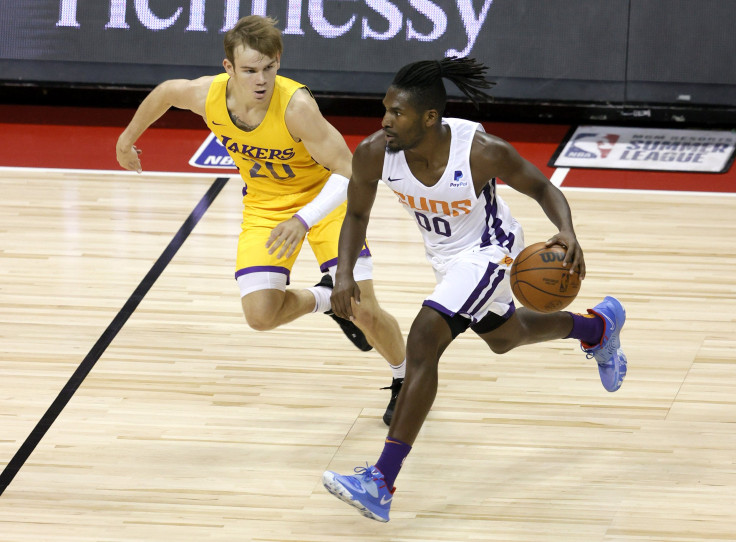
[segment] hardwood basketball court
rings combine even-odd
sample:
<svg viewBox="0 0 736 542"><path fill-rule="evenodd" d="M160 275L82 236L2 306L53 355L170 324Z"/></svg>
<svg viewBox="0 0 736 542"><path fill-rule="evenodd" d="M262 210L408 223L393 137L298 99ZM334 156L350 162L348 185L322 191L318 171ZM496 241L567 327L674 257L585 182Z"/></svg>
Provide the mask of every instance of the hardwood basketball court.
<svg viewBox="0 0 736 542"><path fill-rule="evenodd" d="M733 541L736 537L736 431L736 277L734 270L736 227L736 178L733 171L717 180L732 187L731 193L562 187L570 201L589 272L572 310L583 311L608 293L620 297L629 316L621 338L630 362L624 387L613 395L602 389L594 362L587 360L574 341L556 341L495 355L471 331L458 338L442 358L438 398L400 476L388 525L367 520L323 490L320 479L325 468L343 472L378 457L386 430L381 420L391 374L379 354L357 352L328 317L312 314L271 332L254 332L244 324L232 271L241 213L239 178L229 180L168 265L117 330L110 327L202 197L221 174L148 174L18 167L0 169L0 248L2 284L0 288L0 467L7 469L82 363L92 360L88 377L71 384L75 391L0 496L0 541L19 541L491 541ZM398 319L404 334L435 281L414 225L384 186L380 188L369 230L378 299ZM535 203L502 186L500 192L524 226L527 244L550 237L553 229ZM293 286L310 286L320 279L314 258L306 247L293 273ZM115 335L104 350L95 344L107 333ZM597 178L598 171L577 171L575 175ZM68 153L80 152L71 138Z"/></svg>

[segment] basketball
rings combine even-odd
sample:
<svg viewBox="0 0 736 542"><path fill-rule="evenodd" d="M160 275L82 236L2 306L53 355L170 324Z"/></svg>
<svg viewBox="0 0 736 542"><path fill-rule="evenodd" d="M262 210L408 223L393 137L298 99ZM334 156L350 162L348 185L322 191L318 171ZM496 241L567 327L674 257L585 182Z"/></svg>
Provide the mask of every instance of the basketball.
<svg viewBox="0 0 736 542"><path fill-rule="evenodd" d="M580 289L581 282L578 274L571 275L562 265L567 250L558 245L546 246L544 242L539 242L531 245L522 250L512 264L510 279L512 291L517 300L526 307L537 312L547 313L560 310L568 306L576 297Z"/></svg>

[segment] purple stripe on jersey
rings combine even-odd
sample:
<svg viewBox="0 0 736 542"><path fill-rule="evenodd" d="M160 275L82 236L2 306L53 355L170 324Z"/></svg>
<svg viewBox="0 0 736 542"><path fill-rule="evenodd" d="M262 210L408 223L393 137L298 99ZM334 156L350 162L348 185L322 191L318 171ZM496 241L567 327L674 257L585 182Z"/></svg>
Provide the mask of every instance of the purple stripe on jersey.
<svg viewBox="0 0 736 542"><path fill-rule="evenodd" d="M510 250L513 246L515 240L515 236L514 234L509 232L507 236L508 241L506 242L505 247Z"/></svg>
<svg viewBox="0 0 736 542"><path fill-rule="evenodd" d="M486 218L485 223L486 225L481 237L481 247L489 246L491 241L490 225L496 218L497 207L495 199L493 196L492 189L495 194L495 177L491 182L484 187L482 191L482 195L485 200L485 206L484 204Z"/></svg>
<svg viewBox="0 0 736 542"><path fill-rule="evenodd" d="M331 267L337 264L338 258L334 258L327 261L320 265L320 271L324 273L328 271L329 267Z"/></svg>
<svg viewBox="0 0 736 542"><path fill-rule="evenodd" d="M451 317L454 317L456 313L453 312L445 307L434 301L430 300L425 300L421 305L426 306L436 310L441 313L445 314Z"/></svg>
<svg viewBox="0 0 736 542"><path fill-rule="evenodd" d="M490 288L486 291L485 295L481 298L476 307L482 307L494 293L498 285L503 279L505 275L505 270L501 269L492 284ZM471 316L473 315L475 311L471 312Z"/></svg>
<svg viewBox="0 0 736 542"><path fill-rule="evenodd" d="M482 193L486 201L485 207L486 213L486 227L481 237L481 247L489 246L492 242L491 229L495 238L496 244L510 249L513 245L515 237L512 233L507 233L503 228L502 220L497 216L498 212L498 205L496 195L496 180L494 177L490 183L485 186Z"/></svg>
<svg viewBox="0 0 736 542"><path fill-rule="evenodd" d="M470 310L476 303L480 297L489 285L491 278L498 266L497 264L489 263L485 272L479 281L476 287L458 312L461 314L470 314Z"/></svg>
<svg viewBox="0 0 736 542"><path fill-rule="evenodd" d="M325 262L320 265L320 269L323 273L328 271L329 267L331 267L337 264L338 258L334 258ZM370 257L371 255L370 251L365 244L364 247L359 254L359 257Z"/></svg>
<svg viewBox="0 0 736 542"><path fill-rule="evenodd" d="M497 244L504 247L507 238L506 232L502 228L502 223L501 218L497 216L498 210L498 201L496 195L496 181L494 177L493 182L493 221L491 225L493 229Z"/></svg>
<svg viewBox="0 0 736 542"><path fill-rule="evenodd" d="M246 274L260 272L268 272L281 273L287 275L287 283L288 283L290 272L290 270L286 268L277 266L253 266L249 267L240 269L235 272L235 277L236 279L241 276Z"/></svg>

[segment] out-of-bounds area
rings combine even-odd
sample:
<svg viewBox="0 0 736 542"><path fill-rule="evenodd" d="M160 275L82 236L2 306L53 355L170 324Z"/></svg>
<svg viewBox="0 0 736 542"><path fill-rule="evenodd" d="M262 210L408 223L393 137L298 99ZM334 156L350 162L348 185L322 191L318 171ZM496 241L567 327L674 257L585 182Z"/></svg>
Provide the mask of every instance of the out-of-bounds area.
<svg viewBox="0 0 736 542"><path fill-rule="evenodd" d="M71 107L0 106L0 167L20 167L120 171L115 156L115 144L118 136L133 115L133 110ZM712 173L579 168L555 168L548 165L571 131L572 126L557 124L524 124L483 122L486 131L509 141L517 150L557 184L566 187L734 193L736 189L736 173L730 162L725 173ZM205 125L195 114L182 111L170 111L141 137L137 144L142 151L141 159L145 171L224 175L237 174L233 167L194 167L190 162L210 134ZM363 138L381 128L381 118L334 116L328 118L344 136L350 148L354 149ZM640 152L638 157L656 156L657 148L646 154Z"/></svg>

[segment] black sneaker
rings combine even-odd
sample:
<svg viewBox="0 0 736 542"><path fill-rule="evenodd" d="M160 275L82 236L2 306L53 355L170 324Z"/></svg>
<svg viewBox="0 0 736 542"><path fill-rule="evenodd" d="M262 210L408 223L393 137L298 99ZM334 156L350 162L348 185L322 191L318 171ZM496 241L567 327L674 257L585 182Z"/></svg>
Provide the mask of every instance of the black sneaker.
<svg viewBox="0 0 736 542"><path fill-rule="evenodd" d="M387 389L391 390L391 397L384 414L383 419L384 423L388 426L390 426L393 415L398 397L402 387L404 380L403 378L394 378L391 385L380 389Z"/></svg>
<svg viewBox="0 0 736 542"><path fill-rule="evenodd" d="M340 327L343 332L354 345L360 350L366 352L374 348L370 345L362 331L352 322L338 316L330 309L324 313L332 318ZM333 282L330 274L326 273L315 287L322 287L333 288Z"/></svg>

